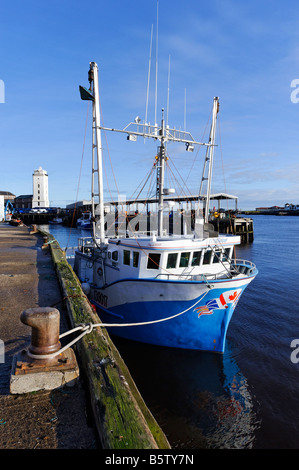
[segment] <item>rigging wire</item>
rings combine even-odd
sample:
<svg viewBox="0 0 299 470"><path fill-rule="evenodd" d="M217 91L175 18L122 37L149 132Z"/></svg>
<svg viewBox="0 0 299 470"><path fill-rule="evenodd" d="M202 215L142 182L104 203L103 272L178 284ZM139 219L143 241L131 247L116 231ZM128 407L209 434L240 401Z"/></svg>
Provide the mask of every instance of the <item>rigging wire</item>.
<svg viewBox="0 0 299 470"><path fill-rule="evenodd" d="M120 194L119 191L115 175L112 163L109 146L107 136L106 131L104 131L107 148L107 150L109 158L111 168L115 184L118 195ZM104 121L101 104L100 95L99 98L100 112L103 124L103 128L104 126L105 128ZM113 202L113 197L112 200Z"/></svg>
<svg viewBox="0 0 299 470"><path fill-rule="evenodd" d="M188 175L186 179L186 184L192 171L196 160L199 153L201 147L199 148L198 148L194 158L190 169ZM204 137L206 133L208 126L208 125L210 121L213 109L213 107L212 105L210 112L210 114L207 120L206 124L202 137L201 141L203 142L204 141Z"/></svg>
<svg viewBox="0 0 299 470"><path fill-rule="evenodd" d="M87 129L89 110L89 103L88 101L87 112L86 117L85 128L82 151L80 168L78 181L76 197L75 204L72 217L71 225L69 233L69 235L65 251L67 251L72 229L73 227L74 219L76 211L76 207L77 203L81 177L82 172L83 160L84 156L86 139Z"/></svg>
<svg viewBox="0 0 299 470"><path fill-rule="evenodd" d="M219 136L220 152L221 157L222 169L224 184L225 193L227 194L226 180L224 170L224 165L222 148L221 135L221 131L220 120L218 116L218 132ZM231 233L234 233L232 225L232 220L230 216L229 217L229 221L230 225ZM236 248L234 244L233 250L235 259L236 259ZM226 201L227 210L229 210L229 206L228 199Z"/></svg>
<svg viewBox="0 0 299 470"><path fill-rule="evenodd" d="M223 152L222 151L221 133L221 129L219 115L218 118L218 128L220 152L221 158L222 170L224 185L225 193L227 193L226 180L224 170ZM227 211L228 209L228 199L226 202L227 206Z"/></svg>

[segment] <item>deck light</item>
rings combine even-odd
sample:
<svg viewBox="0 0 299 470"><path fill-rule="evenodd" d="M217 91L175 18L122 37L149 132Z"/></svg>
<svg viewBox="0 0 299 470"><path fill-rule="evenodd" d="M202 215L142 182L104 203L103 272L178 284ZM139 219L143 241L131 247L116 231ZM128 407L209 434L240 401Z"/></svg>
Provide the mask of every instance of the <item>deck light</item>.
<svg viewBox="0 0 299 470"><path fill-rule="evenodd" d="M191 144L187 142L186 145L186 151L193 152L194 150L194 145L191 145Z"/></svg>
<svg viewBox="0 0 299 470"><path fill-rule="evenodd" d="M137 141L137 136L135 135L130 134L127 136L127 140L132 141Z"/></svg>

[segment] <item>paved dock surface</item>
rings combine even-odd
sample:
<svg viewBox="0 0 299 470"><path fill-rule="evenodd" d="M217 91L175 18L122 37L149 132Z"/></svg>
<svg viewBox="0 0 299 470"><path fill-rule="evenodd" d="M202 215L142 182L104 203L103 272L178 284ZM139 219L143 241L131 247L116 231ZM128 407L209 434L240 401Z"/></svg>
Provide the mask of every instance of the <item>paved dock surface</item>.
<svg viewBox="0 0 299 470"><path fill-rule="evenodd" d="M66 315L62 308L61 293L49 250L42 249L43 240L41 236L37 234L30 235L29 229L25 226L16 227L0 222L0 338L5 344L5 362L0 364L0 449L66 449L97 448L98 444L88 409L88 404L84 388L84 383L81 378L74 387L67 387L51 391L34 392L23 395L11 395L9 389L11 367L14 354L30 344L31 328L21 323L20 318L21 313L26 309L34 307L46 307L55 306L61 313L61 332L70 329L66 319Z"/></svg>

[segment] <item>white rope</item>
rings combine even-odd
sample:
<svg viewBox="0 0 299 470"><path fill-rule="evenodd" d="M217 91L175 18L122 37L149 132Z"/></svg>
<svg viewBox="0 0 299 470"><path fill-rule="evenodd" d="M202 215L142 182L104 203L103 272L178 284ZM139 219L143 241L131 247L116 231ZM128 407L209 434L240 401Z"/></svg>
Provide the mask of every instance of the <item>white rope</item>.
<svg viewBox="0 0 299 470"><path fill-rule="evenodd" d="M118 327L139 326L153 324L170 320L183 314L195 307L207 294L210 290L207 290L200 299L191 306L183 311L169 317L156 320L148 321L149 322L127 323L118 324L108 323L104 323L86 324L80 325L71 330L60 335L59 339L66 336L79 330L83 331L80 335L68 344L61 349L52 354L42 355L38 355L30 353L30 351L27 351L28 356L37 359L51 359L59 355L78 341L87 334L91 333L94 328L99 327L105 328L109 327Z"/></svg>

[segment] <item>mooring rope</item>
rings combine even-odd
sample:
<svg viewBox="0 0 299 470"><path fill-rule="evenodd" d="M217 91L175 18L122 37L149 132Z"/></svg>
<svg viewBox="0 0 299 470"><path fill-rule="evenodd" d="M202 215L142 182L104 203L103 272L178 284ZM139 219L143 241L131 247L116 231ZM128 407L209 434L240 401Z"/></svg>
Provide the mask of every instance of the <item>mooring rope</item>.
<svg viewBox="0 0 299 470"><path fill-rule="evenodd" d="M69 348L77 342L87 334L91 333L94 328L98 327L102 328L119 327L140 326L153 324L170 320L179 316L194 308L199 302L203 300L206 295L208 294L209 290L207 290L194 304L183 311L169 317L156 320L149 321L147 322L127 323L118 324L114 323L97 323L81 324L71 330L61 334L58 339L60 339L68 335L77 331L82 331L81 335L80 335L68 344L62 348L55 352L51 354L43 355L32 354L28 349L27 355L35 359L51 359L59 355ZM211 285L210 288L214 288Z"/></svg>

